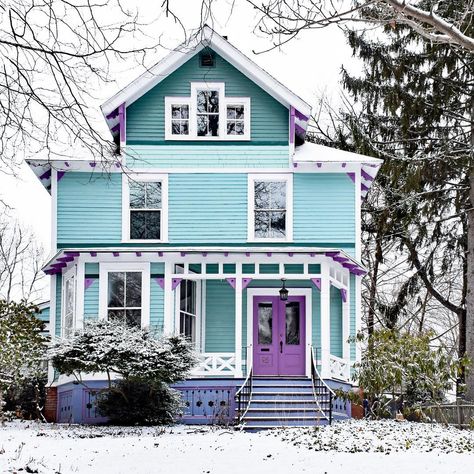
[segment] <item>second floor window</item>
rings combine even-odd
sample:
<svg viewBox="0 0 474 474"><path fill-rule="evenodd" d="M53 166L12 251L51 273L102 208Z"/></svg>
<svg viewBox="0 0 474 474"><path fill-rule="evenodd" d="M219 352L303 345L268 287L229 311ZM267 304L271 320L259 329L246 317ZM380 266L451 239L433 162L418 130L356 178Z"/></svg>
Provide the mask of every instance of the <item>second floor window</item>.
<svg viewBox="0 0 474 474"><path fill-rule="evenodd" d="M189 135L189 104L171 104L171 131L172 135Z"/></svg>
<svg viewBox="0 0 474 474"><path fill-rule="evenodd" d="M219 90L197 90L197 136L219 136Z"/></svg>
<svg viewBox="0 0 474 474"><path fill-rule="evenodd" d="M135 240L146 240L150 239L157 240L161 239L162 201L162 182L150 182L130 181L129 185L130 195L130 200L129 204L130 210L130 239Z"/></svg>

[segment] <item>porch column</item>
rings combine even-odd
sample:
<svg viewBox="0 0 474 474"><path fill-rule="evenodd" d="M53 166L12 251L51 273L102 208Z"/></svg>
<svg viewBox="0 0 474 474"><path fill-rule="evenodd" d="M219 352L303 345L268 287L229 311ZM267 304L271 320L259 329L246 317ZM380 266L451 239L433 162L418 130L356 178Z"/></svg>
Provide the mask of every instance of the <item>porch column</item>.
<svg viewBox="0 0 474 474"><path fill-rule="evenodd" d="M351 379L350 378L350 345L349 341L350 335L350 295L351 291L350 284L350 276L348 280L348 285L346 288L346 300L343 304L342 311L343 324L342 337L343 338L342 343L343 351L342 358L347 362L347 366L345 375L347 380Z"/></svg>
<svg viewBox="0 0 474 474"><path fill-rule="evenodd" d="M321 374L322 378L330 378L330 332L330 291L329 268L329 264L325 261L321 266L321 342Z"/></svg>
<svg viewBox="0 0 474 474"><path fill-rule="evenodd" d="M240 276L236 278L235 287L235 365L236 369L235 373L235 377L243 377L242 368L242 277ZM237 272L241 275L241 270Z"/></svg>
<svg viewBox="0 0 474 474"><path fill-rule="evenodd" d="M164 283L164 313L163 330L163 334L169 335L174 333L174 323L173 298L174 294L172 288L172 270L173 264L169 262L165 262Z"/></svg>

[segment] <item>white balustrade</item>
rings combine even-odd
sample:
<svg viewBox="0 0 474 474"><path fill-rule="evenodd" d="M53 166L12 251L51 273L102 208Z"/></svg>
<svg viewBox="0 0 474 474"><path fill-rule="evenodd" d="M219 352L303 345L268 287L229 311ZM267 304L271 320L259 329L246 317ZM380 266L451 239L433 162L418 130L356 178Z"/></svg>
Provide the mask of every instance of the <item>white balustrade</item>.
<svg viewBox="0 0 474 474"><path fill-rule="evenodd" d="M235 362L236 364L235 353L200 353L198 356L198 365L192 370L191 375L194 376L211 376L216 375L233 377L236 372Z"/></svg>
<svg viewBox="0 0 474 474"><path fill-rule="evenodd" d="M329 366L330 374L331 378L333 378L345 381L350 381L350 363L349 361L330 354L329 357Z"/></svg>

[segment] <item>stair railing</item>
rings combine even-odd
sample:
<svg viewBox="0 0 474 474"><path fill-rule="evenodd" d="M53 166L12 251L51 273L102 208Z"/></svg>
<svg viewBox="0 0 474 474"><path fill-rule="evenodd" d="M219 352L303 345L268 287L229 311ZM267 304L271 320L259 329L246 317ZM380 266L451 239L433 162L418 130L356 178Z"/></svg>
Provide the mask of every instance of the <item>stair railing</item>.
<svg viewBox="0 0 474 474"><path fill-rule="evenodd" d="M333 415L332 411L333 401L336 397L335 393L323 379L320 374L317 368L317 351L312 345L311 350L311 374L313 393L316 403L324 416L328 420L329 424L332 424ZM320 405L327 405L327 409L324 408Z"/></svg>
<svg viewBox="0 0 474 474"><path fill-rule="evenodd" d="M247 373L246 378L242 385L238 390L235 395L236 406L237 416L237 424L240 424L242 420L246 414L249 408L252 395L253 385L253 376L252 345L246 346L246 371Z"/></svg>

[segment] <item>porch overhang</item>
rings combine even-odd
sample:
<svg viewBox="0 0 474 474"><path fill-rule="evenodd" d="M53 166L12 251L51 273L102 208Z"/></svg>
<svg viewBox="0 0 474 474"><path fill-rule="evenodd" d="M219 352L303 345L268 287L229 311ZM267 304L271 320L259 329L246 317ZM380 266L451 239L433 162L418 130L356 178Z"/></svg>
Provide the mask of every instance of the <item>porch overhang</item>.
<svg viewBox="0 0 474 474"><path fill-rule="evenodd" d="M77 248L61 249L43 266L43 271L49 275L61 273L76 261L80 256L85 257L90 261L102 261L106 259L117 262L127 260L131 257L140 261L158 261L178 263L182 261L185 266L191 262L202 263L217 263L219 272L208 275L214 278L222 278L236 276L232 273L227 274L224 270L224 263L278 263L282 266L286 263L295 263L302 264L305 269L303 274L307 276L311 274L308 270L308 265L329 260L342 269L346 269L349 273L359 276L364 276L368 272L364 266L345 251L337 248L301 247L186 247L175 248L165 247L161 248L125 247L118 247L114 248ZM292 279L302 279L301 273L285 274L285 278ZM270 278L272 274L259 275L258 269L255 275ZM184 267L182 273L187 273ZM194 275L199 279L199 275Z"/></svg>

